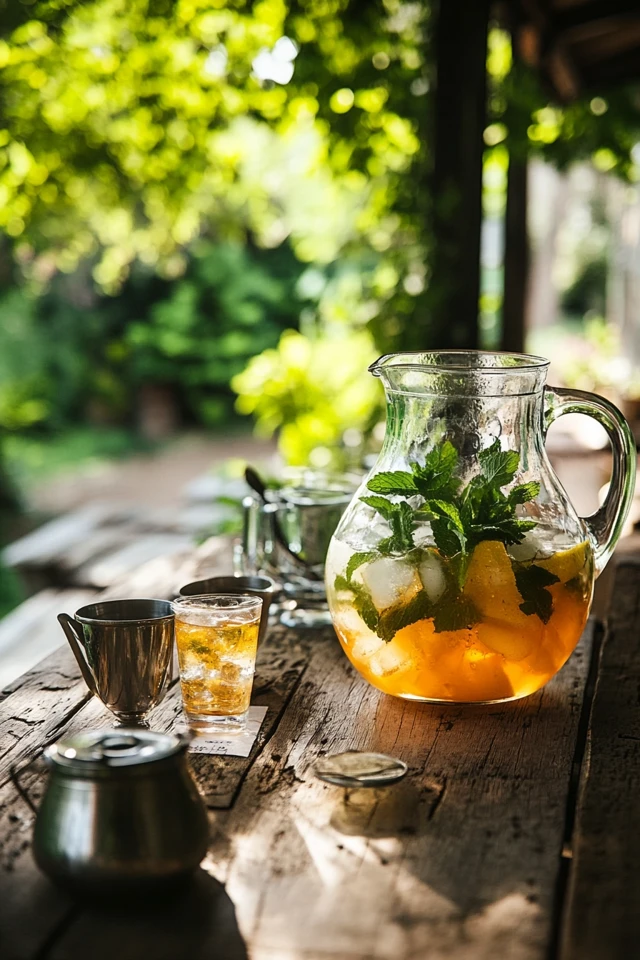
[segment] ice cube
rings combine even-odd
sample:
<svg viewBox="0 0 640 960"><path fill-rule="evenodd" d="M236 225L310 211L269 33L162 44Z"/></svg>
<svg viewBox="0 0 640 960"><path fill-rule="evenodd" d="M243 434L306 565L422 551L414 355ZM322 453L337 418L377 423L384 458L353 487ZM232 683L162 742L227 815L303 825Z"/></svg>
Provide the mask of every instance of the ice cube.
<svg viewBox="0 0 640 960"><path fill-rule="evenodd" d="M368 667L372 674L381 677L396 673L401 670L411 669L414 665L408 656L406 650L399 649L392 642L388 643L383 643L381 648L369 658Z"/></svg>
<svg viewBox="0 0 640 960"><path fill-rule="evenodd" d="M344 575L348 562L354 551L352 548L342 541L334 537L331 542L328 551L326 560L325 573L327 584L333 584L334 580L337 575Z"/></svg>
<svg viewBox="0 0 640 960"><path fill-rule="evenodd" d="M510 557L519 562L525 562L549 553L545 546L544 542L540 540L539 536L535 535L536 531L529 531L525 536L521 543L508 546L507 550Z"/></svg>
<svg viewBox="0 0 640 960"><path fill-rule="evenodd" d="M384 557L362 566L362 579L370 593L374 605L379 612L401 602L406 603L421 589L422 585L415 567L401 560L388 557Z"/></svg>
<svg viewBox="0 0 640 960"><path fill-rule="evenodd" d="M366 660L380 650L386 644L378 637L372 633L362 633L355 637L351 650L354 657L360 660Z"/></svg>
<svg viewBox="0 0 640 960"><path fill-rule="evenodd" d="M446 587L446 579L441 561L435 553L430 551L421 563L419 567L419 572L420 578L428 597L430 601L434 603L438 601L445 591Z"/></svg>
<svg viewBox="0 0 640 960"><path fill-rule="evenodd" d="M337 631L342 638L344 643L350 648L353 656L359 659L366 659L380 647L384 645L383 641L372 631L366 626L355 609L352 607L344 606L334 613L334 624Z"/></svg>

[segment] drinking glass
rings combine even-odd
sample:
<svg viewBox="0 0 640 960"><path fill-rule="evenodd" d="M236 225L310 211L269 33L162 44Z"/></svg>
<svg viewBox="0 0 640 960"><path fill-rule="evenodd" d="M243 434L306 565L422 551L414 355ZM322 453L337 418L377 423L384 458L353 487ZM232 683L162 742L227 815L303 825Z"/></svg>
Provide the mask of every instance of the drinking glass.
<svg viewBox="0 0 640 960"><path fill-rule="evenodd" d="M262 598L246 595L212 595L178 598L173 602L176 638L184 713L191 727L196 730L217 733L241 732L244 728L250 703L262 606Z"/></svg>
<svg viewBox="0 0 640 960"><path fill-rule="evenodd" d="M262 642L266 634L269 618L269 610L276 591L276 585L271 578L263 576L215 576L188 583L180 588L179 597L194 597L214 594L259 596L263 602L259 632L258 643Z"/></svg>

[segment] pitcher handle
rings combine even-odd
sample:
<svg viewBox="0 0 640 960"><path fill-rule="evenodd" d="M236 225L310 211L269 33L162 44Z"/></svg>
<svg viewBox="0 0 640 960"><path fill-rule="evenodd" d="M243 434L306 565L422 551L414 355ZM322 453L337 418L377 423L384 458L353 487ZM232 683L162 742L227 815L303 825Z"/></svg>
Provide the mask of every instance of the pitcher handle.
<svg viewBox="0 0 640 960"><path fill-rule="evenodd" d="M65 613L60 613L57 618L65 634L79 667L86 684L91 692L97 696L98 694L94 678L89 668L82 651L82 635L80 626L76 620Z"/></svg>
<svg viewBox="0 0 640 960"><path fill-rule="evenodd" d="M610 486L604 502L597 511L584 519L594 551L596 577L601 573L611 556L622 531L634 496L637 454L635 439L625 418L615 405L598 395L585 391L545 387L544 434L554 421L564 414L577 413L592 417L605 428L612 446L613 464Z"/></svg>

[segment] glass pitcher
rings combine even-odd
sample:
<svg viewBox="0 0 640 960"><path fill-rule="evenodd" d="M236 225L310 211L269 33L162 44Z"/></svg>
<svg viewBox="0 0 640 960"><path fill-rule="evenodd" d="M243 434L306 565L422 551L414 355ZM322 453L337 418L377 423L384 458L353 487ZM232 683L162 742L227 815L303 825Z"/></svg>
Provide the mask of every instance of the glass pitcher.
<svg viewBox="0 0 640 960"><path fill-rule="evenodd" d="M590 608L594 581L609 559L623 527L634 493L636 454L634 438L621 413L607 400L586 392L545 387L548 360L532 356L476 352L448 351L385 355L368 369L384 383L388 407L385 439L377 462L344 514L329 547L326 568L327 591L333 622L343 649L359 673L383 692L408 699L442 702L497 702L525 697L542 687L566 662L581 636ZM589 518L579 518L547 459L544 444L547 427L564 413L585 413L604 425L613 446L613 469L609 492L601 508Z"/></svg>

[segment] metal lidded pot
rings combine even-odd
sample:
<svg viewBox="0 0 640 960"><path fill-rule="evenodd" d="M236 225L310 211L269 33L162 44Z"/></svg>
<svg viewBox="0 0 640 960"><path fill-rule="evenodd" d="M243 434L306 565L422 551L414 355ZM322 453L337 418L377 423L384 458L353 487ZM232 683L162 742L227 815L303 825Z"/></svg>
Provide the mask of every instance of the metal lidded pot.
<svg viewBox="0 0 640 960"><path fill-rule="evenodd" d="M83 895L151 892L175 884L194 871L206 854L208 843L208 822L206 809L185 762L189 736L165 734L137 729L80 733L64 739L44 751L51 774L37 814L33 839L33 853L38 866L53 880Z"/></svg>

